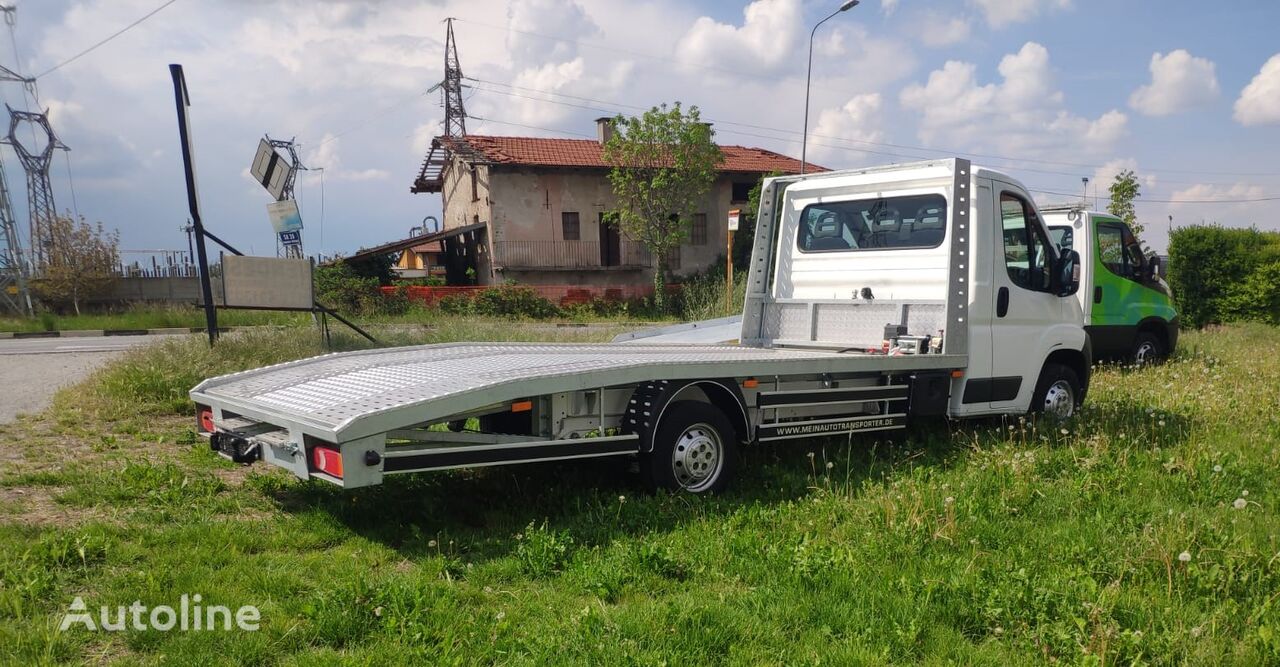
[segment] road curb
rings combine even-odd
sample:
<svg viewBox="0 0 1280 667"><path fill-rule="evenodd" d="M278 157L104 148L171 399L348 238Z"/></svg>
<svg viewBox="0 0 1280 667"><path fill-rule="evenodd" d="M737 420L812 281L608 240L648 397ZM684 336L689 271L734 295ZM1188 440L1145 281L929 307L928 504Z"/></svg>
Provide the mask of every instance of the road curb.
<svg viewBox="0 0 1280 667"><path fill-rule="evenodd" d="M64 330L66 331L61 331L59 337L69 338L92 337L101 337L105 334L103 330Z"/></svg>

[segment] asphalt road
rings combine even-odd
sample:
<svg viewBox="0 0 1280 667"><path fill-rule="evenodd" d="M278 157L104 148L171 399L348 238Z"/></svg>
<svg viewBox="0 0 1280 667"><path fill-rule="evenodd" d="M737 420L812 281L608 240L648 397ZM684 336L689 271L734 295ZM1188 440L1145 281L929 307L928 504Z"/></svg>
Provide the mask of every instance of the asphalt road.
<svg viewBox="0 0 1280 667"><path fill-rule="evenodd" d="M27 339L0 339L0 423L11 421L19 414L39 412L47 406L53 394L62 387L79 381L101 366L127 349L156 343L169 336L116 336L110 337Z"/></svg>

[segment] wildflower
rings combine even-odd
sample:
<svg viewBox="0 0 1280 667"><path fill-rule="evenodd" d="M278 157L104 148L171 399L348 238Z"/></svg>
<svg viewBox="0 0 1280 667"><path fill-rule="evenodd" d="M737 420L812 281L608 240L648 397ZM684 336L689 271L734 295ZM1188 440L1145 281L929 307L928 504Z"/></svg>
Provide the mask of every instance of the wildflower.
<svg viewBox="0 0 1280 667"><path fill-rule="evenodd" d="M829 470L833 469L834 465L834 463L830 461L826 463L826 468Z"/></svg>
<svg viewBox="0 0 1280 667"><path fill-rule="evenodd" d="M379 606L373 610L376 617L381 617L383 612L383 607Z"/></svg>
<svg viewBox="0 0 1280 667"><path fill-rule="evenodd" d="M1162 427L1166 425L1166 424L1165 420L1162 419L1158 421L1158 425Z"/></svg>
<svg viewBox="0 0 1280 667"><path fill-rule="evenodd" d="M954 502L954 497L950 496L949 496L944 499L944 504L948 505L952 505Z"/></svg>
<svg viewBox="0 0 1280 667"><path fill-rule="evenodd" d="M435 548L437 545L437 541L433 539L428 541L428 547L430 548Z"/></svg>
<svg viewBox="0 0 1280 667"><path fill-rule="evenodd" d="M812 460L813 458L814 460L815 455L813 452L809 452L807 455L808 458Z"/></svg>
<svg viewBox="0 0 1280 667"><path fill-rule="evenodd" d="M1178 560L1183 563L1187 563L1191 561L1192 557L1189 551L1184 551L1178 555Z"/></svg>
<svg viewBox="0 0 1280 667"><path fill-rule="evenodd" d="M626 499L625 495L620 495L619 494L618 499L620 503L625 503Z"/></svg>
<svg viewBox="0 0 1280 667"><path fill-rule="evenodd" d="M1060 429L1060 433L1065 436L1069 434L1069 430L1065 428L1061 428L1063 429Z"/></svg>
<svg viewBox="0 0 1280 667"><path fill-rule="evenodd" d="M1246 489L1242 491L1241 495L1242 497L1246 497L1249 495L1249 491Z"/></svg>
<svg viewBox="0 0 1280 667"><path fill-rule="evenodd" d="M503 611L499 611L495 616L495 620L500 621L504 618L505 618L505 612Z"/></svg>
<svg viewBox="0 0 1280 667"><path fill-rule="evenodd" d="M1239 510L1245 509L1247 505L1247 501L1242 497L1236 499L1233 503L1233 508Z"/></svg>
<svg viewBox="0 0 1280 667"><path fill-rule="evenodd" d="M1223 471L1223 467L1219 464L1213 466L1213 472L1217 473L1221 473Z"/></svg>

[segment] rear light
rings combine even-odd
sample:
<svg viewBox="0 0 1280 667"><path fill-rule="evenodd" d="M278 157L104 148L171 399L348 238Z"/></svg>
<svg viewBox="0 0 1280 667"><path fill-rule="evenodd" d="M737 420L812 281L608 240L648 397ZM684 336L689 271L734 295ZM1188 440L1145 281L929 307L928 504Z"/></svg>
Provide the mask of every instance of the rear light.
<svg viewBox="0 0 1280 667"><path fill-rule="evenodd" d="M198 425L202 433L211 433L215 431L212 409L206 406L198 406Z"/></svg>
<svg viewBox="0 0 1280 667"><path fill-rule="evenodd" d="M312 449L311 458L311 462L314 469L339 479L343 477L343 463L341 454L339 450L323 446L317 446Z"/></svg>
<svg viewBox="0 0 1280 667"><path fill-rule="evenodd" d="M513 402L511 408L511 412L527 412L532 410L532 401L526 400L524 401Z"/></svg>

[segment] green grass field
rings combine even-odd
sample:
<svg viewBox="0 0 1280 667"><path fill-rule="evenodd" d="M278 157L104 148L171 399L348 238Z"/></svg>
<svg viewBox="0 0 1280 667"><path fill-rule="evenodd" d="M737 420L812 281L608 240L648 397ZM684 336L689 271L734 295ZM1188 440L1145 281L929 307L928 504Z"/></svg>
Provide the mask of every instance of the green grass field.
<svg viewBox="0 0 1280 667"><path fill-rule="evenodd" d="M1082 414L1064 424L993 420L919 426L898 444L862 438L796 442L750 450L732 492L715 498L644 494L618 462L542 465L396 478L379 489L346 492L260 467L238 468L213 455L191 432L185 390L204 375L317 352L310 337L260 333L230 337L215 355L192 341L134 353L79 387L62 392L50 412L3 427L0 440L0 654L14 664L117 661L124 664L869 664L1280 664L1280 521L1273 484L1280 464L1280 329L1234 327L1185 334L1179 359L1159 368L1099 370ZM89 605L176 605L181 594L201 594L207 604L259 606L263 618L258 632L58 631L58 623L75 595ZM519 338L519 328L455 325L431 332L432 340ZM557 334L606 340L609 331Z"/></svg>

